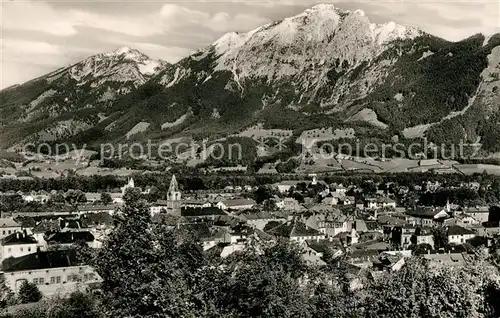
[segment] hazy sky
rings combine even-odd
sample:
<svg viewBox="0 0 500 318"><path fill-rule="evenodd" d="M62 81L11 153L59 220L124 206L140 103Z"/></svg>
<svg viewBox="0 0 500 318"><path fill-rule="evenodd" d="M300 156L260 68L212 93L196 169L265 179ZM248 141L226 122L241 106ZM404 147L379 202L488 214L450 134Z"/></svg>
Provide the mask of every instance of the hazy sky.
<svg viewBox="0 0 500 318"><path fill-rule="evenodd" d="M66 0L40 1L16 1L0 0L1 68L0 88L23 82L79 60L93 54L110 51L122 46L128 46L138 49L152 57L174 62L196 50L211 43L225 33L231 31L247 31L268 22L297 14L314 4L323 3L335 3L340 8L350 10L363 9L372 22L378 23L391 21L416 26L429 33L451 40L460 40L478 32L489 33L500 32L500 0L436 1L397 0L393 1L312 1L308 0L294 1L210 1L129 1L108 0L70 1Z"/></svg>

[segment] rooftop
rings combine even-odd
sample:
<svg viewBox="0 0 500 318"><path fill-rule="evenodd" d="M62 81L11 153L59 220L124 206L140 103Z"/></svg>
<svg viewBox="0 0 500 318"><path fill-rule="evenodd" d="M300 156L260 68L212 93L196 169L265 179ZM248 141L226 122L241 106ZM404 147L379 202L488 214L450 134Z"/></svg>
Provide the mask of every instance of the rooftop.
<svg viewBox="0 0 500 318"><path fill-rule="evenodd" d="M21 225L15 221L14 220L13 218L0 218L0 226L1 228L8 227L21 227Z"/></svg>
<svg viewBox="0 0 500 318"><path fill-rule="evenodd" d="M37 252L16 258L7 258L2 263L2 268L4 272L9 272L26 270L30 270L54 268L77 266L76 259L76 252L73 250L60 250L56 251Z"/></svg>
<svg viewBox="0 0 500 318"><path fill-rule="evenodd" d="M33 237L26 234L26 232L17 232L9 235L5 237L1 240L1 244L4 246L10 245L29 244L35 244L38 242Z"/></svg>
<svg viewBox="0 0 500 318"><path fill-rule="evenodd" d="M251 205L257 204L256 203L255 201L251 199L246 199L242 198L240 199L235 199L223 200L222 203L228 207L236 206Z"/></svg>
<svg viewBox="0 0 500 318"><path fill-rule="evenodd" d="M91 232L87 231L83 231L79 232L57 232L49 236L46 240L46 241L51 243L54 244L71 244L75 243L79 241L89 242L93 242L94 240L94 236Z"/></svg>
<svg viewBox="0 0 500 318"><path fill-rule="evenodd" d="M205 207L199 208L187 207L183 207L185 208L181 208L181 215L184 217L190 217L207 216L222 215L226 215L226 213L222 210L216 207Z"/></svg>
<svg viewBox="0 0 500 318"><path fill-rule="evenodd" d="M475 232L471 230L464 228L460 226L454 225L455 226L450 226L450 228L448 230L448 236L453 235L468 235L475 234Z"/></svg>
<svg viewBox="0 0 500 318"><path fill-rule="evenodd" d="M60 226L58 221L54 220L50 220L44 219L38 224L34 227L32 231L34 234L38 233L55 232L60 231Z"/></svg>

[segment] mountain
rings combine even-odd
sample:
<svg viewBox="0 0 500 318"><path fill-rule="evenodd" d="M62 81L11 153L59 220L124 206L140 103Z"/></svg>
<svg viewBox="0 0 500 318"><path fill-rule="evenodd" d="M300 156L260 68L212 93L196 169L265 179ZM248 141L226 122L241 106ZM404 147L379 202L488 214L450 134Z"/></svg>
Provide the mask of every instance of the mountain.
<svg viewBox="0 0 500 318"><path fill-rule="evenodd" d="M486 141L486 150L490 152L500 151L499 113L499 76L500 34L487 37L479 34L459 42L449 42L411 27L393 23L373 24L363 11L344 11L332 5L317 5L295 16L268 24L246 33L230 33L175 64L165 65L146 82L138 81L127 94L106 101L100 109L101 118L69 139L81 143L118 142L124 140L163 139L182 135L198 138L217 138L237 133L256 124L269 128L294 130L294 137L309 129L330 127L339 128L353 128L359 138L379 142L390 141L395 135L402 139L419 138L425 136L435 143L447 143L462 139L470 141ZM32 103L48 92L46 88L28 98L21 98L23 85L1 93L2 101L5 94L11 97L13 109ZM86 84L90 96L103 96L103 89ZM0 132L0 140L13 129L7 125ZM104 73L82 71L87 76Z"/></svg>
<svg viewBox="0 0 500 318"><path fill-rule="evenodd" d="M0 92L0 99L3 116L0 120L2 143L13 141L24 143L29 142L50 141L68 137L91 128L106 117L107 109L116 99L133 91L144 84L160 71L168 66L167 62L152 59L138 51L127 47L123 47L112 52L97 54L71 66L59 69L53 72L20 85L10 87Z"/></svg>

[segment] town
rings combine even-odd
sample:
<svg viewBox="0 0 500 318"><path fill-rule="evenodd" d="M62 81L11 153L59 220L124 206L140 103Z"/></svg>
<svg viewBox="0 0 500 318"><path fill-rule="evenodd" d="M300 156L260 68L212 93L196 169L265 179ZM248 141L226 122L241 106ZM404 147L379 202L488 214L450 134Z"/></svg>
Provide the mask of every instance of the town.
<svg viewBox="0 0 500 318"><path fill-rule="evenodd" d="M478 175L452 178L434 174L369 175L355 174L340 176L308 174L294 180L287 176L259 179L260 184L238 171L214 171L211 176L180 178L180 183L175 174L164 173L153 176L164 188L148 185L148 179L136 174L140 187L133 177L110 177L93 191L85 191L84 177L68 176L79 188L22 191L34 180L18 180L7 185L16 189L0 192L1 226L0 255L5 286L20 299L26 299L26 292L34 288L39 291L33 301L56 295L68 295L76 291L100 294L104 280L98 270L78 256L82 248L97 251L106 247L109 237L133 203L127 202L127 194L135 193L136 200L144 202L145 212L153 223L162 224L167 229L177 229L196 242L202 252L222 260L246 253L258 242L267 246L275 246L287 242L296 248L302 261L309 267L327 270L333 266L345 268L348 289L355 292L363 289L363 281L367 276L376 279L385 273L394 273L402 270L416 259L425 260L427 266L434 269L467 267L488 255L486 263L493 266L500 235L500 180L496 176ZM219 184L217 188L207 188L209 177L235 181L230 185ZM121 184L111 189L108 184ZM137 207L134 213L142 213Z"/></svg>

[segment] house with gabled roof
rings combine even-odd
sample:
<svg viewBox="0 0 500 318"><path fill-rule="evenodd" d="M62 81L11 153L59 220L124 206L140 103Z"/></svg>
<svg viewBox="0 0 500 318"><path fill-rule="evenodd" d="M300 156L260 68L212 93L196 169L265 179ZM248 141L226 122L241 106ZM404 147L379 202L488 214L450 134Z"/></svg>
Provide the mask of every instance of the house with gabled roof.
<svg viewBox="0 0 500 318"><path fill-rule="evenodd" d="M291 241L299 242L303 242L307 240L324 240L327 236L317 230L310 227L303 223L295 220L288 222L284 223L270 230L268 233L275 236L287 238Z"/></svg>
<svg viewBox="0 0 500 318"><path fill-rule="evenodd" d="M78 242L82 242L86 243L89 247L98 248L101 246L100 242L95 241L95 237L91 232L87 231L80 231L76 232L69 231L65 232L57 232L50 234L45 234L45 240L49 247L65 248L69 248L78 243Z"/></svg>
<svg viewBox="0 0 500 318"><path fill-rule="evenodd" d="M481 223L488 222L490 209L488 206L477 206L475 207L470 207L465 209L464 212L467 215L474 218L476 220Z"/></svg>
<svg viewBox="0 0 500 318"><path fill-rule="evenodd" d="M447 231L448 238L448 242L451 244L463 244L465 243L476 236L476 233L472 230L459 226L455 225L448 227L448 233Z"/></svg>
<svg viewBox="0 0 500 318"><path fill-rule="evenodd" d="M405 213L406 215L406 221L416 226L419 225L419 226L430 227L441 225L446 218L447 220L450 216L444 208L424 207L415 207L417 208L407 210Z"/></svg>
<svg viewBox="0 0 500 318"><path fill-rule="evenodd" d="M275 221L284 222L286 221L286 219L281 217L277 217L276 215L266 211L260 211L262 212L240 214L238 217L243 220L246 221L247 224L256 228L262 230L264 229L265 225L271 221Z"/></svg>
<svg viewBox="0 0 500 318"><path fill-rule="evenodd" d="M314 213L306 218L304 223L308 226L319 231L320 232L327 235L329 237L333 237L339 233L344 232L350 231L352 224L352 219L343 214L337 213Z"/></svg>
<svg viewBox="0 0 500 318"><path fill-rule="evenodd" d="M0 238L2 238L16 232L20 232L22 230L22 226L12 218L0 218Z"/></svg>
<svg viewBox="0 0 500 318"><path fill-rule="evenodd" d="M61 228L59 220L42 219L32 230L33 235L34 237L37 241L37 245L43 249L47 249L47 243L45 240L45 235L54 233L58 232L62 229Z"/></svg>
<svg viewBox="0 0 500 318"><path fill-rule="evenodd" d="M0 240L0 246L1 244L0 253L0 257L2 260L11 257L19 257L28 254L36 252L37 248L37 242L33 236L28 235L26 231L21 232L16 232L6 236Z"/></svg>

